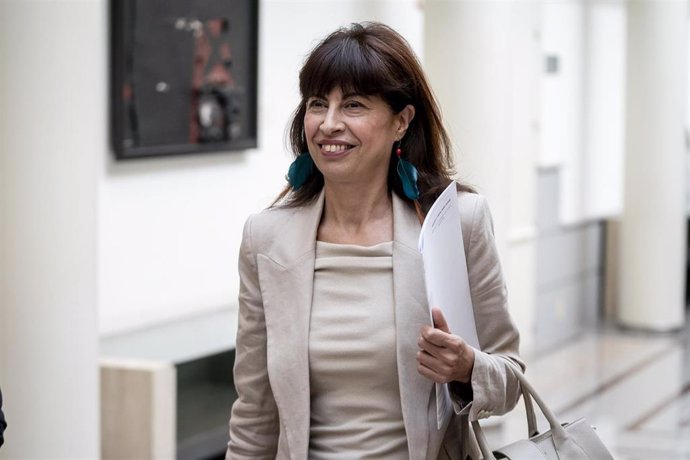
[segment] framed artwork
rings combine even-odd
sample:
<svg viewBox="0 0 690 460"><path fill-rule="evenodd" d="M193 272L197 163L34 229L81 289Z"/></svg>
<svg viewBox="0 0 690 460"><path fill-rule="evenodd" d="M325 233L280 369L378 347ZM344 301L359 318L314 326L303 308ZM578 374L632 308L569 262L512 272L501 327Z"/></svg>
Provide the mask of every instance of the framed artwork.
<svg viewBox="0 0 690 460"><path fill-rule="evenodd" d="M257 98L258 0L111 0L111 138L116 157L122 159L205 152L220 152L251 148L257 146Z"/></svg>

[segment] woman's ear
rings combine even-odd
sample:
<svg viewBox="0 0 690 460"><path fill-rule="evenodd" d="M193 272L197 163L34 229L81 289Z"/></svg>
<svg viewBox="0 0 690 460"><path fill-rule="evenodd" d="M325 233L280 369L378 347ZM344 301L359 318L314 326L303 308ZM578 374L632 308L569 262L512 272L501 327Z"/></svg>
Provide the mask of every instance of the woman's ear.
<svg viewBox="0 0 690 460"><path fill-rule="evenodd" d="M397 131L399 138L403 137L415 115L415 109L413 105L409 104L404 108L397 114L398 120L398 124Z"/></svg>

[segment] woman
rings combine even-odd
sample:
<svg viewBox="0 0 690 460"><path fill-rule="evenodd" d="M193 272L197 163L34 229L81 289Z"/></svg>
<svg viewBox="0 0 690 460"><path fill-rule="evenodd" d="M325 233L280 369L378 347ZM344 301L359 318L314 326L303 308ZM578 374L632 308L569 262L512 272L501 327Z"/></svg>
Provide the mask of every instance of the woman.
<svg viewBox="0 0 690 460"><path fill-rule="evenodd" d="M435 328L429 325L421 256L416 248L422 216L451 181L452 164L450 144L440 119L439 111L416 57L402 36L383 24L365 23L336 31L319 44L308 57L300 73L301 100L291 123L290 138L296 158L288 174L289 184L272 208L247 219L240 252L239 325L234 373L238 398L232 408L227 458L402 459L463 458L470 446L460 432L467 428L467 417L480 418L510 411L519 398L519 385L507 360L522 366L518 356L518 334L506 310L506 293L492 233L491 218L484 199L465 186L457 185L471 293L482 351L475 350L449 331L440 310L433 310ZM450 383L456 412L437 430L434 382Z"/></svg>

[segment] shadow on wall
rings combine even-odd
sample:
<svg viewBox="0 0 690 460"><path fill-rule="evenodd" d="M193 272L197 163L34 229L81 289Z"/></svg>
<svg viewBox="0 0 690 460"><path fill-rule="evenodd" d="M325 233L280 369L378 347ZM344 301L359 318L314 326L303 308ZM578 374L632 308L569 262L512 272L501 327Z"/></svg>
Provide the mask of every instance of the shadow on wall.
<svg viewBox="0 0 690 460"><path fill-rule="evenodd" d="M2 409L2 393L0 389L0 446L2 446L4 442L4 432L7 425Z"/></svg>

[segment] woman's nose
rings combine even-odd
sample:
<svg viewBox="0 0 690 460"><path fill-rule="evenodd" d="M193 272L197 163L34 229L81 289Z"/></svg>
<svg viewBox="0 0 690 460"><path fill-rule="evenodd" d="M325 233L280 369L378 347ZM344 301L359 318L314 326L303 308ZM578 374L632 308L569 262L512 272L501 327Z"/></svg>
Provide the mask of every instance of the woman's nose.
<svg viewBox="0 0 690 460"><path fill-rule="evenodd" d="M328 134L330 133L337 132L344 129L344 124L342 120L340 112L334 107L330 107L327 112L320 126L320 128L323 132Z"/></svg>

